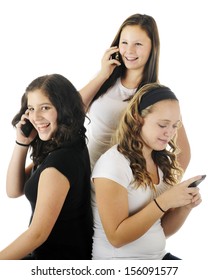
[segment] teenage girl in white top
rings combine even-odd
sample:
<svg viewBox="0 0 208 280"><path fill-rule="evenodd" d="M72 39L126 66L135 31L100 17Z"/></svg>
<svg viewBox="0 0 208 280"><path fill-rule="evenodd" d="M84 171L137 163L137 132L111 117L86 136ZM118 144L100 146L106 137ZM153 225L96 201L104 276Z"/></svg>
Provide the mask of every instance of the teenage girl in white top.
<svg viewBox="0 0 208 280"><path fill-rule="evenodd" d="M115 141L116 145L112 147L100 157L95 165L92 175L92 180L94 184L92 191L94 222L93 255L93 259L151 259L155 260L166 259L179 259L166 251L166 239L180 229L193 208L201 203L201 199L198 188L188 188L189 184L202 176L196 176L179 184L183 173L177 161L177 152L176 137L181 125L181 114L178 100L170 89L156 83L143 86L134 96L128 105L117 130Z"/></svg>
<svg viewBox="0 0 208 280"><path fill-rule="evenodd" d="M100 71L97 76L86 85L80 92L91 122L86 124L87 134L89 140L88 145L92 168L97 160L110 146L111 137L117 127L122 113L131 98L140 87L148 83L158 82L158 71L160 44L159 36L156 22L151 16L139 14L134 14L126 19L122 24L117 33L110 47L105 53L102 60L102 66ZM190 160L190 147L183 125L178 132L178 136L177 143L180 148L181 152L178 157L181 166L185 171Z"/></svg>

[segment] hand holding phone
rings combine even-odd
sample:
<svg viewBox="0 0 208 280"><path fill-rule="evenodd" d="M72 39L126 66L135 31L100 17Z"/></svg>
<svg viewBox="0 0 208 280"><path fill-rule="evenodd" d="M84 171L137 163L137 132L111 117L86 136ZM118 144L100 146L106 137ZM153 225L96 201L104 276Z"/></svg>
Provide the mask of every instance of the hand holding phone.
<svg viewBox="0 0 208 280"><path fill-rule="evenodd" d="M206 175L201 175L203 176L199 179L190 184L188 187L196 187L205 179Z"/></svg>
<svg viewBox="0 0 208 280"><path fill-rule="evenodd" d="M25 119L25 124L21 126L21 129L24 135L27 137L29 136L33 128L34 128L31 122L27 119Z"/></svg>

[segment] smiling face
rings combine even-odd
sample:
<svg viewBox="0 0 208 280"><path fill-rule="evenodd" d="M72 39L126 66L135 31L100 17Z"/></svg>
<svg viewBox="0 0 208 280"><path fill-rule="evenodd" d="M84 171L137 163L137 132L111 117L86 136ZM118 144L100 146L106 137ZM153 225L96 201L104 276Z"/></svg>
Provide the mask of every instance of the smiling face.
<svg viewBox="0 0 208 280"><path fill-rule="evenodd" d="M119 51L122 57L124 63L127 69L141 69L143 70L148 60L151 51L151 47L152 47L151 41L147 34L140 26L136 25L129 25L125 27L124 27L121 33L120 39L119 42Z"/></svg>
<svg viewBox="0 0 208 280"><path fill-rule="evenodd" d="M150 153L154 150L159 151L165 149L170 141L176 133L178 128L180 127L181 121L180 109L178 101L174 100L164 100L154 104L152 107L152 112L147 115L144 119L144 123L141 130L141 136L143 140L144 144L144 150Z"/></svg>
<svg viewBox="0 0 208 280"><path fill-rule="evenodd" d="M56 109L49 99L40 89L28 92L28 105L29 119L30 121L36 129L41 140L46 141L51 139L57 129L57 118L58 114Z"/></svg>

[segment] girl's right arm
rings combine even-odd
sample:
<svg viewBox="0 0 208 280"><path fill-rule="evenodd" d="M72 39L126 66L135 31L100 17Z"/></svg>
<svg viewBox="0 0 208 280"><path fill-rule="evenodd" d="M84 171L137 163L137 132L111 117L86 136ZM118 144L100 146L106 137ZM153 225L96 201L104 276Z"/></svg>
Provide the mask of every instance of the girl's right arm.
<svg viewBox="0 0 208 280"><path fill-rule="evenodd" d="M129 215L128 196L127 189L122 186L114 181L106 178L94 178L93 182L95 186L96 199L98 210L106 236L109 241L114 247L118 248L127 244L141 237L157 220L163 216L163 212L160 211L154 202L149 203L146 207L137 213L133 215Z"/></svg>
<svg viewBox="0 0 208 280"><path fill-rule="evenodd" d="M116 67L120 65L120 62L115 59L110 59L112 55L113 54L118 51L118 47L112 47L107 50L106 51L103 56L101 65L101 69L95 78L92 80L84 87L80 90L79 91L82 97L83 102L87 111L91 102L98 91L102 85L110 76L115 68Z"/></svg>
<svg viewBox="0 0 208 280"><path fill-rule="evenodd" d="M94 178L93 182L95 186L96 199L98 210L103 227L108 240L113 246L118 248L131 242L139 238L148 231L148 230L157 220L161 218L164 214L154 201L152 201L139 211L133 215L129 215L128 194L127 189L114 181L106 178ZM189 184L195 181L199 177L194 177L188 180L187 180L180 184L176 185L172 188L161 195L157 198L158 204L166 211L171 208L178 207L190 204L192 201L192 193L195 192L194 188L187 188Z"/></svg>
<svg viewBox="0 0 208 280"><path fill-rule="evenodd" d="M15 145L11 159L8 167L6 181L6 187L7 195L12 198L15 198L20 196L23 194L23 190L26 179L29 175L34 164L30 164L25 170L25 166L28 149L30 147L22 146L15 144Z"/></svg>
<svg viewBox="0 0 208 280"><path fill-rule="evenodd" d="M23 114L19 122L16 126L16 137L17 141L14 148L10 162L8 167L6 179L6 191L8 196L14 198L21 196L23 194L23 190L24 186L26 180L30 174L33 166L33 164L30 164L26 169L25 167L29 145L33 140L37 134L37 131L34 129L28 137L25 137L21 130L21 126L25 123L25 119L29 117L25 114ZM19 145L22 144L24 145Z"/></svg>

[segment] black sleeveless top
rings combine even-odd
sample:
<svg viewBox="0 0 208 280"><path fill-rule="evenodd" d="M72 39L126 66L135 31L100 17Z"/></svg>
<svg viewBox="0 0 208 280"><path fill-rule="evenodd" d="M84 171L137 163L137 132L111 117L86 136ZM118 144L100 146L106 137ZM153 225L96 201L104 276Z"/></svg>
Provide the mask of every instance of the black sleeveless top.
<svg viewBox="0 0 208 280"><path fill-rule="evenodd" d="M91 259L92 243L93 225L90 196L90 164L88 150L82 139L80 141L68 146L66 145L52 152L48 155L40 166L34 170L31 176L25 184L25 194L31 204L32 212L31 220L32 220L37 198L38 184L41 173L43 170L49 167L54 167L65 176L66 176L70 183L70 188L59 216L47 240L39 247L33 253L36 259L47 260L52 259L57 260L61 259L76 260ZM49 191L50 191L50 186L46 186Z"/></svg>

